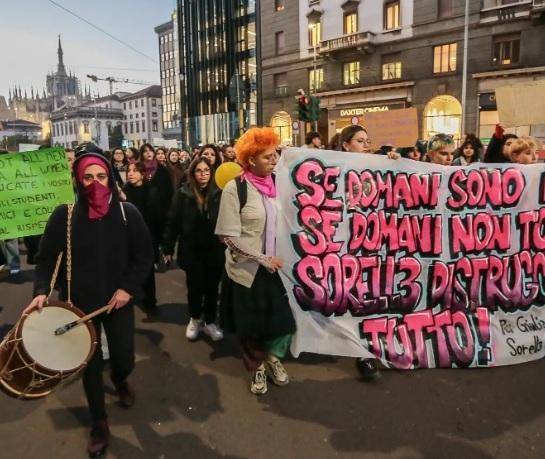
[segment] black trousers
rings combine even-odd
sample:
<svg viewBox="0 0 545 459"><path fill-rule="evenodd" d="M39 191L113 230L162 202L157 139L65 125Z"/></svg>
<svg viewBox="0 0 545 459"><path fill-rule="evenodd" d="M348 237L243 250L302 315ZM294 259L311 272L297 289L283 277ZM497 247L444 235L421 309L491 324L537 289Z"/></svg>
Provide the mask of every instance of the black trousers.
<svg viewBox="0 0 545 459"><path fill-rule="evenodd" d="M109 314L102 314L93 320L97 336L97 348L93 357L83 372L83 384L93 422L106 419L107 417L105 406L105 393L103 379L103 358L100 340L101 334L101 323L104 327L110 355L111 379L114 385L124 382L134 369L134 306L130 303L124 307Z"/></svg>
<svg viewBox="0 0 545 459"><path fill-rule="evenodd" d="M207 262L206 257L204 256L199 259L193 260L191 264L186 267L186 281L189 312L191 318L198 319L204 314L204 319L207 324L216 322L216 318L218 305L218 290L223 270L221 265L214 264Z"/></svg>
<svg viewBox="0 0 545 459"><path fill-rule="evenodd" d="M142 286L143 293L142 306L147 309L154 309L157 305L156 293L155 272L153 266L152 267Z"/></svg>
<svg viewBox="0 0 545 459"><path fill-rule="evenodd" d="M25 246L27 250L27 264L35 264L35 257L38 252L41 238L41 235L37 236L28 236L23 238Z"/></svg>

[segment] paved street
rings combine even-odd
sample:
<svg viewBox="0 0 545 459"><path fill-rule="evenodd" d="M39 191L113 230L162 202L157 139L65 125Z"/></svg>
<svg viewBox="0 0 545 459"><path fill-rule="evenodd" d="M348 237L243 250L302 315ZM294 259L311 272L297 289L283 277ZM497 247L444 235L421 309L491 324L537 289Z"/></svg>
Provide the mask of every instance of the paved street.
<svg viewBox="0 0 545 459"><path fill-rule="evenodd" d="M286 388L270 387L268 395L257 398L249 393L247 379L233 338L215 345L205 338L190 344L184 338L184 326L188 320L183 273L178 270L157 275L161 317L151 322L138 310L136 323L137 365L132 380L137 391L137 404L129 412L117 407L112 390L107 400L113 437L108 458L206 458L211 457L256 458L296 457L303 458L353 457L357 458L543 458L545 448L545 403L543 395L545 364L541 362L491 370L386 372L378 383L370 385L358 381L353 359L310 356L286 363L293 382ZM0 436L2 447L1 457L34 458L84 458L87 438L87 415L81 383L77 381L44 400L29 402L13 400L1 394ZM19 282L0 281L0 333L4 336L31 295L30 271L25 271Z"/></svg>

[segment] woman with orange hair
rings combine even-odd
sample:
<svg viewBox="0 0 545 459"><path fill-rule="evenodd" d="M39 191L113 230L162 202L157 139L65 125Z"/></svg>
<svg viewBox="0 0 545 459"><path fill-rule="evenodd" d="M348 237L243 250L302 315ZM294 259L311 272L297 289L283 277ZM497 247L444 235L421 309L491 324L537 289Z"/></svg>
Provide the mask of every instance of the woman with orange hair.
<svg viewBox="0 0 545 459"><path fill-rule="evenodd" d="M278 271L284 264L276 255L276 199L277 193L272 173L278 161L277 147L280 141L271 128L251 128L239 140L235 146L237 159L244 169L242 175L225 186L222 196L216 232L226 244L226 266L227 278L224 282L222 295L223 299L224 327L238 335L241 346L244 365L252 374L250 389L256 396L267 392L267 375L276 385L283 386L289 384L289 377L280 359L285 356L296 326Z"/></svg>

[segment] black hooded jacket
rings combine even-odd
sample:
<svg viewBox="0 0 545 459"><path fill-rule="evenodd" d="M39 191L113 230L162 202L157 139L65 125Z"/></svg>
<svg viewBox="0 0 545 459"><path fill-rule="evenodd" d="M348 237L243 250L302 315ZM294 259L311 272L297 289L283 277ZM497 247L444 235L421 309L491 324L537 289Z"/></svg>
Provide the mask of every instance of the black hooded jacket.
<svg viewBox="0 0 545 459"><path fill-rule="evenodd" d="M88 313L108 303L117 289L123 289L134 297L140 293L140 287L149 273L153 263L153 249L149 231L139 211L130 203L120 203L116 184L111 166L100 154L87 153L78 157L74 163L74 171L77 171L78 164L84 157L95 156L103 159L109 170L109 187L113 191L108 212L103 218L94 220L88 219L88 204L83 185L77 182L77 201L73 210L71 235L72 245L72 267L71 298L74 305ZM54 210L48 221L40 244L35 275L34 295L47 294L59 252L65 252L67 236L67 205L60 205ZM66 257L64 255L57 284L59 286L61 299L67 300Z"/></svg>
<svg viewBox="0 0 545 459"><path fill-rule="evenodd" d="M214 233L219 211L219 206L221 198L221 191L215 187L209 190L208 201L208 208L203 211L199 209L196 199L187 182L176 192L172 201L163 238L163 252L169 255L173 254L176 242L178 242L177 260L179 267L185 270L191 267L192 263L205 261L208 265L221 266L225 263L224 255L225 247Z"/></svg>

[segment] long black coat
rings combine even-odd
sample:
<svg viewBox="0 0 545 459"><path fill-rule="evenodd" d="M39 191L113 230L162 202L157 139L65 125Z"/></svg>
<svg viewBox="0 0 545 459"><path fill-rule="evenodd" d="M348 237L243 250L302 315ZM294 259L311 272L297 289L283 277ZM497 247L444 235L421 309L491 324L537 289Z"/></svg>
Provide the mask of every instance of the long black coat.
<svg viewBox="0 0 545 459"><path fill-rule="evenodd" d="M120 204L113 173L110 168L110 185L112 196L108 213L101 219L92 220L88 218L88 205L82 187L78 185L78 198L73 211L71 236L72 244L72 272L71 295L73 304L87 313L106 305L117 289L123 289L134 297L140 293L140 287L151 270L153 263L153 250L149 231L139 211L131 203ZM47 223L36 259L37 263L35 274L34 295L47 294L59 252L65 252L67 235L67 205L61 205L54 210ZM58 282L61 299L67 300L66 265L66 256L64 255ZM86 154L77 159L74 165L76 171L78 161L82 158L93 154Z"/></svg>
<svg viewBox="0 0 545 459"><path fill-rule="evenodd" d="M150 228L154 243L157 247L161 243L173 194L173 186L171 177L166 167L158 165L157 171L148 183L149 187L149 201L152 212L149 220L154 223Z"/></svg>
<svg viewBox="0 0 545 459"><path fill-rule="evenodd" d="M174 253L174 246L178 241L177 263L183 269L188 269L195 260L205 258L207 263L216 266L223 266L225 247L214 233L218 215L221 196L221 191L216 188L211 191L208 200L208 208L202 212L198 207L197 202L188 184L184 184L175 194L169 211L167 223L163 239L163 253L170 255Z"/></svg>

